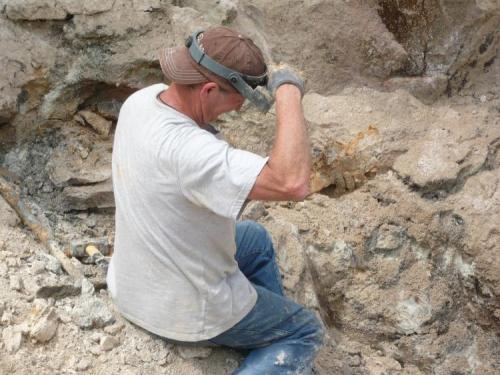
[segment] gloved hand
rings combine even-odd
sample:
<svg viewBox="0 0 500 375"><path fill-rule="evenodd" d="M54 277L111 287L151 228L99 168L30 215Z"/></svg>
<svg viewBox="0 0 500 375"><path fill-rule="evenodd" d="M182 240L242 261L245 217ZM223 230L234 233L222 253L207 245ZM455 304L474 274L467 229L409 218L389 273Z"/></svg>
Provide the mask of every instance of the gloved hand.
<svg viewBox="0 0 500 375"><path fill-rule="evenodd" d="M304 81L299 73L290 67L281 63L280 65L271 65L269 69L270 72L267 87L274 97L277 89L277 88L283 84L292 84L299 88L302 96L304 95Z"/></svg>

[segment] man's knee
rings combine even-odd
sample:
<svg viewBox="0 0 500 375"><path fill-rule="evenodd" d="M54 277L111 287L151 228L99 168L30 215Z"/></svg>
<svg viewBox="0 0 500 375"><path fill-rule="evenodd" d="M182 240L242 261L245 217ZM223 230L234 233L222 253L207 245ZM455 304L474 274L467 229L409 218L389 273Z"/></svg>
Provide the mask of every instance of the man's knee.
<svg viewBox="0 0 500 375"><path fill-rule="evenodd" d="M306 323L301 330L302 332L302 338L306 341L315 346L317 351L323 344L325 336L325 328L323 323L313 311L305 309L306 319Z"/></svg>

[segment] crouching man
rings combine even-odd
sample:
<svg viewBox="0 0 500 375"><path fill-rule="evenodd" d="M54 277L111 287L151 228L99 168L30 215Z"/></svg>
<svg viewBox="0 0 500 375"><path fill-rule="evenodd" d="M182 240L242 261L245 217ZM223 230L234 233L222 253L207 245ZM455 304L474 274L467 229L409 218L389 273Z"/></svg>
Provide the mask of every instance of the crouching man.
<svg viewBox="0 0 500 375"><path fill-rule="evenodd" d="M156 84L137 91L126 100L120 112L113 148L113 180L116 205L116 228L115 249L107 276L109 289L118 309L128 320L159 336L182 342L209 342L233 348L249 350L249 354L234 374L308 374L323 339L323 326L314 314L285 296L270 237L263 227L253 222L236 222L246 200L301 200L309 194L310 158L308 137L302 109L303 81L289 69L279 69L269 72L261 52L250 39L229 28L216 27L191 35L185 46L162 50L160 59L161 69L172 85ZM223 113L240 109L245 99L266 111L272 103L258 86L267 87L276 102L276 136L270 156L266 158L231 146L219 138L210 123Z"/></svg>

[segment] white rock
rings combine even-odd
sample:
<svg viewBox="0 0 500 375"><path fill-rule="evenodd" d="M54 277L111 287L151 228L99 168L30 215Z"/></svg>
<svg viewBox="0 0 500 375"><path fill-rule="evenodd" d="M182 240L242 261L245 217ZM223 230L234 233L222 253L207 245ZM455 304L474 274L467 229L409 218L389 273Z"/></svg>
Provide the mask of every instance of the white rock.
<svg viewBox="0 0 500 375"><path fill-rule="evenodd" d="M18 292L22 291L23 287L23 283L22 278L18 275L14 275L10 277L10 288L13 290L20 291Z"/></svg>
<svg viewBox="0 0 500 375"><path fill-rule="evenodd" d="M54 308L50 308L38 321L33 327L30 332L30 336L38 342L44 343L49 341L55 336L59 322L58 321L58 317Z"/></svg>
<svg viewBox="0 0 500 375"><path fill-rule="evenodd" d="M88 279L84 279L82 280L81 289L81 294L85 296L90 296L94 294L95 290L94 286Z"/></svg>
<svg viewBox="0 0 500 375"><path fill-rule="evenodd" d="M119 344L119 340L111 336L105 336L101 338L100 343L100 348L104 351L109 351L118 346Z"/></svg>
<svg viewBox="0 0 500 375"><path fill-rule="evenodd" d="M16 327L9 326L3 330L2 335L3 342L7 351L8 352L12 354L18 351L21 345L22 341L22 333L18 330L14 328Z"/></svg>
<svg viewBox="0 0 500 375"><path fill-rule="evenodd" d="M0 277L7 277L8 273L8 268L7 264L3 263L0 263Z"/></svg>

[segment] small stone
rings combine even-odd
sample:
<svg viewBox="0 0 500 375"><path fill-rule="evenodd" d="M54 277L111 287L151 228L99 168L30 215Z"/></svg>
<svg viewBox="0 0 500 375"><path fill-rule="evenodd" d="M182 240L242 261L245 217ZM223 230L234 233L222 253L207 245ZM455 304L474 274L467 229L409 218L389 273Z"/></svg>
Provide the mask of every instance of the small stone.
<svg viewBox="0 0 500 375"><path fill-rule="evenodd" d="M118 346L119 345L119 341L115 338L111 336L105 336L101 338L100 343L100 348L104 351L109 351Z"/></svg>
<svg viewBox="0 0 500 375"><path fill-rule="evenodd" d="M8 352L12 354L16 353L19 349L22 343L22 333L14 327L10 326L5 328L2 333L2 337L5 348Z"/></svg>
<svg viewBox="0 0 500 375"><path fill-rule="evenodd" d="M91 361L87 358L82 358L77 364L75 368L76 368L77 371L84 371L88 370L91 366Z"/></svg>
<svg viewBox="0 0 500 375"><path fill-rule="evenodd" d="M30 332L30 336L38 342L44 343L49 341L55 336L57 329L59 323L57 314L54 308L49 308L47 311L38 321L33 327Z"/></svg>
<svg viewBox="0 0 500 375"><path fill-rule="evenodd" d="M486 95L481 95L480 97L480 101L481 103L485 103L488 99Z"/></svg>
<svg viewBox="0 0 500 375"><path fill-rule="evenodd" d="M44 262L37 260L35 260L31 265L31 273L34 275L42 274L45 270L45 266Z"/></svg>
<svg viewBox="0 0 500 375"><path fill-rule="evenodd" d="M2 316L5 310L6 306L4 301L0 301L0 316Z"/></svg>
<svg viewBox="0 0 500 375"><path fill-rule="evenodd" d="M267 215L268 213L263 203L261 202L256 201L254 202L250 202L247 206L244 211L244 215L245 219L257 221L259 219Z"/></svg>
<svg viewBox="0 0 500 375"><path fill-rule="evenodd" d="M212 352L212 348L208 347L183 346L178 346L179 354L183 359L193 359L197 358L200 359L207 358Z"/></svg>
<svg viewBox="0 0 500 375"><path fill-rule="evenodd" d="M95 290L94 286L88 279L84 279L82 280L81 289L81 294L84 296L90 296L94 294Z"/></svg>
<svg viewBox="0 0 500 375"><path fill-rule="evenodd" d="M114 336L120 332L122 331L125 326L123 323L119 322L118 322L114 324L106 327L104 328L104 332L110 335Z"/></svg>
<svg viewBox="0 0 500 375"><path fill-rule="evenodd" d="M3 263L0 263L0 277L7 277L8 273L8 268L7 264Z"/></svg>
<svg viewBox="0 0 500 375"><path fill-rule="evenodd" d="M89 346L88 350L90 353L96 356L100 356L98 355L102 354L102 351L99 346L95 345L90 347Z"/></svg>
<svg viewBox="0 0 500 375"><path fill-rule="evenodd" d="M16 268L20 266L20 263L18 259L13 257L8 257L10 258L7 258L5 262L6 262L7 266L11 268Z"/></svg>
<svg viewBox="0 0 500 375"><path fill-rule="evenodd" d="M10 288L19 292L21 292L24 286L23 283L21 276L15 275L10 277Z"/></svg>
<svg viewBox="0 0 500 375"><path fill-rule="evenodd" d="M7 325L11 324L13 320L13 316L11 312L6 310L7 311L4 311L0 320L2 324Z"/></svg>
<svg viewBox="0 0 500 375"><path fill-rule="evenodd" d="M61 264L59 260L51 255L43 253L41 255L45 264L45 268L46 270L55 274L60 275L63 273Z"/></svg>
<svg viewBox="0 0 500 375"><path fill-rule="evenodd" d="M375 236L375 240L372 246L374 251L383 252L388 252L396 250L402 246L405 240L405 230L399 226L392 224L382 224L378 229Z"/></svg>
<svg viewBox="0 0 500 375"><path fill-rule="evenodd" d="M138 355L142 362L147 363L151 362L153 358L152 359L152 355L150 351L146 349L142 349L139 353Z"/></svg>
<svg viewBox="0 0 500 375"><path fill-rule="evenodd" d="M233 358L226 358L225 362L226 362L227 365L233 369L236 369L239 365L238 361Z"/></svg>
<svg viewBox="0 0 500 375"><path fill-rule="evenodd" d="M95 343L99 343L104 336L101 332L95 332L90 336L90 340Z"/></svg>

